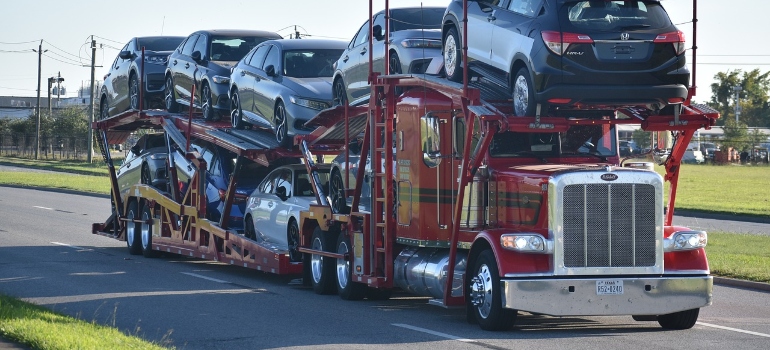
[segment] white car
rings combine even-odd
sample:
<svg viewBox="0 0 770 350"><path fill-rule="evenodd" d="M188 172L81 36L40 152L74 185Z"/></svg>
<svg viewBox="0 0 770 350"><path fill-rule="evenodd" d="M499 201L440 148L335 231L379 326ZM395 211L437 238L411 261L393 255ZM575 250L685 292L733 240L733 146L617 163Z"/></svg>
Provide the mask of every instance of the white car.
<svg viewBox="0 0 770 350"><path fill-rule="evenodd" d="M315 193L304 164L282 166L269 173L258 186L248 199L244 217L244 236L280 251L286 251L289 255L292 262L302 262L302 255L297 249L299 245L299 228L298 223L300 211L309 209L310 204L316 204ZM329 171L330 165L318 164L319 175L323 189L328 192Z"/></svg>

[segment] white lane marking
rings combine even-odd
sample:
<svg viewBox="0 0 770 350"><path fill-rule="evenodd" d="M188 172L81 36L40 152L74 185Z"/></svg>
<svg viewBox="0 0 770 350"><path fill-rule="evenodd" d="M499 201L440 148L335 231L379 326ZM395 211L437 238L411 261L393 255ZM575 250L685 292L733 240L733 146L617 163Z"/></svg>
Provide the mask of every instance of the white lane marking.
<svg viewBox="0 0 770 350"><path fill-rule="evenodd" d="M722 326L706 323L701 322L697 322L698 325L700 325L719 329L731 331L748 334L753 335L770 338L770 334L767 334L750 331L739 329L728 327Z"/></svg>
<svg viewBox="0 0 770 350"><path fill-rule="evenodd" d="M197 274L193 273L185 272L180 272L183 274L211 281L219 283L232 283L230 282L213 278Z"/></svg>
<svg viewBox="0 0 770 350"><path fill-rule="evenodd" d="M87 248L85 248L68 244L64 243L56 242L50 242L51 244L63 246L71 248L76 249L87 251L91 251L93 249Z"/></svg>
<svg viewBox="0 0 770 350"><path fill-rule="evenodd" d="M33 206L33 208L35 208L47 210L55 210L52 208L45 207L39 206Z"/></svg>
<svg viewBox="0 0 770 350"><path fill-rule="evenodd" d="M435 331L427 329L406 324L402 324L394 323L393 326L404 328L433 335L444 338L458 341L468 343L477 343L476 341L471 339L463 338L445 333Z"/></svg>

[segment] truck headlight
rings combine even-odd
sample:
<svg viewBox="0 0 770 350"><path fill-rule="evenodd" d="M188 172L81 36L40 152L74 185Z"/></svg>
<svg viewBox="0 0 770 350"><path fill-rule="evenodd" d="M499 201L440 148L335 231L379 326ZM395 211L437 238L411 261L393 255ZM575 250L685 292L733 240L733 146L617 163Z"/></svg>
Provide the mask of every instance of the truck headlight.
<svg viewBox="0 0 770 350"><path fill-rule="evenodd" d="M705 247L707 244L707 233L703 231L682 231L674 234L669 238L664 239L664 252L681 251L692 250Z"/></svg>
<svg viewBox="0 0 770 350"><path fill-rule="evenodd" d="M542 235L534 233L517 233L515 234L503 234L501 237L501 244L503 248L524 253L540 253L549 254L553 251L552 247L553 247L552 241L545 239Z"/></svg>
<svg viewBox="0 0 770 350"><path fill-rule="evenodd" d="M231 78L217 75L212 77L213 82L219 84L229 84Z"/></svg>

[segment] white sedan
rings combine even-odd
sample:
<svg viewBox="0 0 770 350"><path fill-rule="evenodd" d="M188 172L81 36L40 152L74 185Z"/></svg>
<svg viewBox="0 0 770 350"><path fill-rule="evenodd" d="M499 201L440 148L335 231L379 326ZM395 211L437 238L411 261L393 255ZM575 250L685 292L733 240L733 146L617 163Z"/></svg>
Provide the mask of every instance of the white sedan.
<svg viewBox="0 0 770 350"><path fill-rule="evenodd" d="M292 262L302 262L302 255L297 249L299 245L299 230L298 223L300 211L309 209L310 204L315 204L316 200L315 193L304 164L281 166L268 174L248 199L244 217L244 235L248 238L269 246L274 249L287 252ZM319 175L324 191L328 191L329 171L330 165L318 164Z"/></svg>

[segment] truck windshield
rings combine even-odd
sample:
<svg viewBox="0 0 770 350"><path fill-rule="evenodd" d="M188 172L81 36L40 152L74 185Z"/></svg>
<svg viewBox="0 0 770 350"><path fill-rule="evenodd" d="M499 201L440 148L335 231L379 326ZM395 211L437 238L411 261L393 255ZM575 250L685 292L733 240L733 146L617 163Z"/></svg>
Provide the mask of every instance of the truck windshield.
<svg viewBox="0 0 770 350"><path fill-rule="evenodd" d="M617 151L615 126L609 125L576 125L569 128L567 132L557 133L522 133L506 132L495 135L489 149L490 155L494 157L551 157L577 155L592 155L604 157L615 155Z"/></svg>

